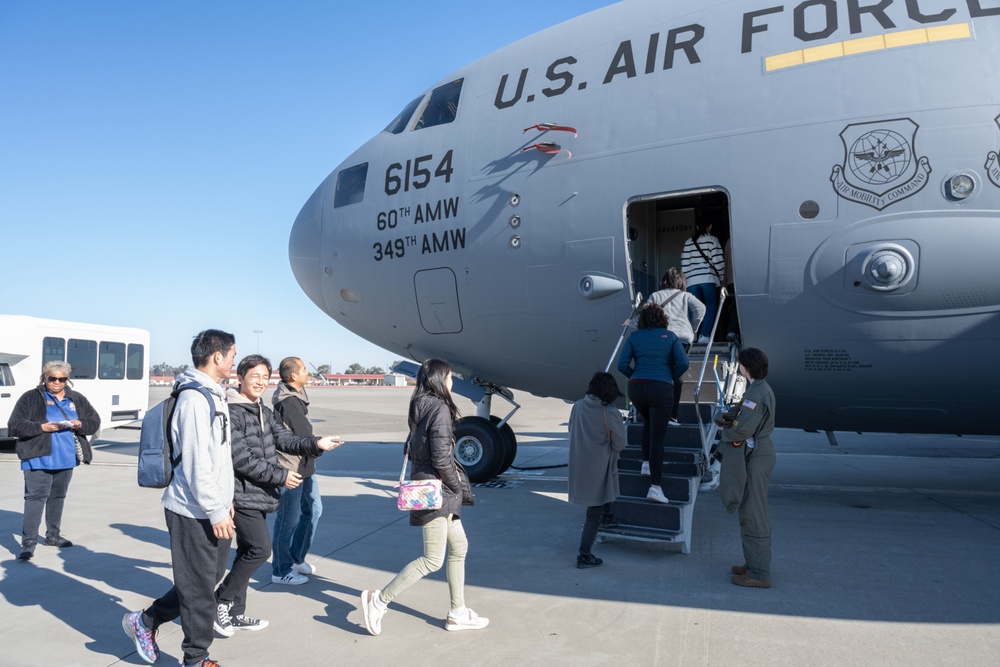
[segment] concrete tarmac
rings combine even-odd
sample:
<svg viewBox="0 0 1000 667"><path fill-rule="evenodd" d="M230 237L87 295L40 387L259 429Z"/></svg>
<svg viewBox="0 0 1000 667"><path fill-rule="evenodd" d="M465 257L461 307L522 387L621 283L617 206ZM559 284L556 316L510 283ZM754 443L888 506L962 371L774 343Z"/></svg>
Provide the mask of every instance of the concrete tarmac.
<svg viewBox="0 0 1000 667"><path fill-rule="evenodd" d="M466 602L491 624L483 631L450 633L443 630L449 597L443 569L405 591L389 608L380 637L367 634L357 600L362 589L380 588L421 551L420 533L395 506L393 486L400 470L409 389L331 388L310 391L316 433L343 435L348 444L320 458L318 473L325 509L309 559L318 569L305 586L272 585L268 564L252 580L247 613L271 621L265 630L216 639L210 654L225 667L267 665L769 665L1000 665L1000 438L837 434L841 445L832 448L822 435L780 429L775 436L778 457L770 491L774 538L773 589L743 589L730 584L729 566L742 562L737 518L724 512L716 492L699 494L690 556L659 545L612 540L594 545L603 567L579 571L574 564L584 509L566 503L566 467L528 469L566 464L567 403L518 394L524 407L511 420L520 442L515 467L495 482L475 488L476 505L462 512L470 543L466 575ZM23 504L21 471L13 453L0 453L0 538L7 555L0 563L0 665L100 666L144 664L119 625L124 612L145 607L171 585L168 543L159 491L138 488L135 477L138 430L105 430L96 447L94 464L76 469L66 504L62 532L77 545L62 550L40 545L30 563L17 561ZM160 628L161 666L178 664L182 634L177 623ZM153 389L152 404L164 397L166 389ZM472 406L462 398L459 408L472 414Z"/></svg>

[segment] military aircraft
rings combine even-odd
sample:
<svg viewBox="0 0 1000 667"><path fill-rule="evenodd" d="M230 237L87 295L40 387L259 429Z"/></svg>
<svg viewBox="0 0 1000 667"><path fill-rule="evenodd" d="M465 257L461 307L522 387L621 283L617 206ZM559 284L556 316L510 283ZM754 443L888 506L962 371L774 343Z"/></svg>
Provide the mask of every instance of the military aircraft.
<svg viewBox="0 0 1000 667"><path fill-rule="evenodd" d="M505 419L490 415L492 395L512 400L510 388L567 399L580 398L593 371L606 368L620 341L623 320L669 266L679 264L680 249L698 219L713 221L713 234L729 245L741 343L768 353L779 426L825 430L998 435L998 384L991 379L1000 333L1000 0L751 0L727 1L625 0L524 38L459 70L420 93L379 133L340 164L305 203L290 232L289 257L296 280L313 302L351 332L417 362L439 355L479 390L478 416L464 418L456 432L481 445L464 460L483 479L511 456L515 438Z"/></svg>

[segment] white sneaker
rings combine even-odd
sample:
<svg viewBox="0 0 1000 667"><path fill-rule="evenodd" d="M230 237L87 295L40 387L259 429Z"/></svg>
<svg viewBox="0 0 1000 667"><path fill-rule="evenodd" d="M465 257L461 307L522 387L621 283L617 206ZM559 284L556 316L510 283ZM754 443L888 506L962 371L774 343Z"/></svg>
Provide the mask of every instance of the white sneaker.
<svg viewBox="0 0 1000 667"><path fill-rule="evenodd" d="M672 418L669 420L669 424L672 425L680 425L680 423L677 418Z"/></svg>
<svg viewBox="0 0 1000 667"><path fill-rule="evenodd" d="M671 502L663 493L661 488L651 486L647 494L647 499L653 500L661 503L668 504Z"/></svg>
<svg viewBox="0 0 1000 667"><path fill-rule="evenodd" d="M643 461L641 465L641 469L640 473L641 475L650 476L650 469L648 461Z"/></svg>
<svg viewBox="0 0 1000 667"><path fill-rule="evenodd" d="M707 336L701 335L698 339L698 343L701 344L707 344L711 343L711 339Z"/></svg>
<svg viewBox="0 0 1000 667"><path fill-rule="evenodd" d="M295 563L290 567L293 571L303 575L310 575L314 574L316 570L315 566L307 562L301 563Z"/></svg>
<svg viewBox="0 0 1000 667"><path fill-rule="evenodd" d="M380 605L378 600L381 590L376 590L372 591L364 590L360 596L365 625L370 634L377 636L381 631L381 620L387 610L387 606Z"/></svg>
<svg viewBox="0 0 1000 667"><path fill-rule="evenodd" d="M286 585L301 585L306 583L310 580L305 576L294 571L292 571L281 577L273 575L271 579L272 583Z"/></svg>
<svg viewBox="0 0 1000 667"><path fill-rule="evenodd" d="M488 618L481 617L467 606L463 611L457 614L453 611L449 613L446 623L446 630L451 631L466 630L471 629L475 630L485 628L489 622Z"/></svg>

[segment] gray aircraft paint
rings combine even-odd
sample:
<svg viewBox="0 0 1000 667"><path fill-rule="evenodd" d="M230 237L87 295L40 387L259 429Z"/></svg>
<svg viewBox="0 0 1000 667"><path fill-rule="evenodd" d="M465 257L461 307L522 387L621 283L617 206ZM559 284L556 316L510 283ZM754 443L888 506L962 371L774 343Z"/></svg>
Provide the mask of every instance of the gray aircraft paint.
<svg viewBox="0 0 1000 667"><path fill-rule="evenodd" d="M625 214L631 201L711 190L726 195L743 344L767 351L782 426L835 430L1000 434L991 413L1000 393L990 376L1000 335L1000 217L1000 101L1000 3L996 0L808 0L777 5L772 0L692 3L669 0L634 0L614 4L518 41L460 70L427 89L464 79L457 117L448 124L375 136L334 170L303 208L290 235L290 260L298 282L315 303L348 330L408 358L446 357L459 373L541 395L578 399L594 371L605 367L635 296ZM361 201L333 208L338 173L367 163L367 177ZM959 173L972 177L974 193L964 201L948 197L948 180ZM548 122L575 128L578 133L525 128ZM588 297L579 286L588 275L599 283ZM871 277L881 257L882 279Z"/></svg>

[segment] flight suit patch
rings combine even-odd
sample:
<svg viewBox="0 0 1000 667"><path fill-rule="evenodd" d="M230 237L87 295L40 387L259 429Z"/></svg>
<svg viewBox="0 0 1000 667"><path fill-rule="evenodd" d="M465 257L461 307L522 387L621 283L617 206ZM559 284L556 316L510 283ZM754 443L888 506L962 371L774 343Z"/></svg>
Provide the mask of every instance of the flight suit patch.
<svg viewBox="0 0 1000 667"><path fill-rule="evenodd" d="M752 410L756 408L757 404L754 402L750 400L745 400L741 406L746 407Z"/></svg>

